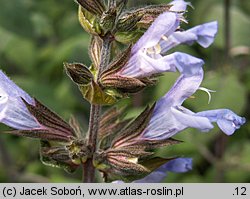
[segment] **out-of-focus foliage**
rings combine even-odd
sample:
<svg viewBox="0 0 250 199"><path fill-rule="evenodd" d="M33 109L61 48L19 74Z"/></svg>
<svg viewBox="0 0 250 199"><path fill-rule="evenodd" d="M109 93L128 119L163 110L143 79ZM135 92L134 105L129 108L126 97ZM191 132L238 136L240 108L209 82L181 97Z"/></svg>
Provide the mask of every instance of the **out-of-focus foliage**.
<svg viewBox="0 0 250 199"><path fill-rule="evenodd" d="M250 42L249 38L250 32L250 5L249 0L231 0L231 39L230 60L225 60L224 5L224 0L190 0L195 9L190 8L186 15L189 22L186 28L213 20L219 20L219 32L214 44L208 49L203 49L197 45L191 47L183 46L174 49L192 54L205 60L205 78L202 86L218 92L212 94L212 101L208 104L208 96L200 90L191 98L185 102L185 105L195 111L201 111L206 109L223 108L228 107L238 114L247 118L247 123L231 137L226 137L216 128L208 134L203 134L191 129L181 133L175 137L185 142L181 144L159 150L160 156L178 155L186 157L194 157L194 167L192 171L186 174L169 174L166 182L250 182L250 122L249 106L250 86ZM89 35L82 30L77 18L77 11L78 7L73 0L45 0L41 1L27 0L0 0L0 66L15 82L32 96L34 96L67 120L73 113L81 122L82 126L86 131L89 111L89 104L83 100L78 90L67 77L63 68L63 62L83 62L86 66L90 64L88 53ZM62 170L45 166L39 161L39 143L33 140L0 134L0 182L69 182L80 181L82 175L80 170L73 175L68 175ZM122 100L118 104L127 106L127 117L138 115L140 110L144 108L146 104L152 103L168 91L173 84L178 75L169 73L160 78L159 83L155 86L147 89L129 99ZM145 0L135 1L129 0L130 6L136 6L146 4L166 3L166 0ZM1 131L8 128L1 125Z"/></svg>

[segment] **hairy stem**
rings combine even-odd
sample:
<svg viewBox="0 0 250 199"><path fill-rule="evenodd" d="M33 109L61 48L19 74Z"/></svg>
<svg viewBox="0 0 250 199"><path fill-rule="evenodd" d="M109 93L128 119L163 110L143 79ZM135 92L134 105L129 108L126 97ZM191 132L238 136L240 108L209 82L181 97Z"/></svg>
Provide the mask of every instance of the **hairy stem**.
<svg viewBox="0 0 250 199"><path fill-rule="evenodd" d="M98 105L91 104L89 121L88 140L88 146L91 148L93 153L96 151L98 133L100 117L101 115L101 107L102 106ZM101 60L98 72L97 79L97 83L99 79L101 74L107 67L109 63L110 57L110 51L111 41L108 34L103 38L102 50L101 55ZM90 183L94 182L95 180L95 169L92 163L92 157L87 160L87 161L83 166L83 182Z"/></svg>
<svg viewBox="0 0 250 199"><path fill-rule="evenodd" d="M225 42L225 59L228 64L230 57L231 40L231 19L230 14L231 0L225 0L224 3L225 10L224 13L225 26L224 28L225 36L224 34Z"/></svg>

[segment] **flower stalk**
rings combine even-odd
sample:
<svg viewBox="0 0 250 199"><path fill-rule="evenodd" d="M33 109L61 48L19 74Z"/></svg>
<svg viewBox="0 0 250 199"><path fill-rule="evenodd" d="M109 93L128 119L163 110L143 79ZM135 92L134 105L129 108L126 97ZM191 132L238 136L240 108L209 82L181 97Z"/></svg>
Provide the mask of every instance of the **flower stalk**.
<svg viewBox="0 0 250 199"><path fill-rule="evenodd" d="M88 145L93 155L96 150L97 140L98 135L99 125L101 113L101 105L99 105L91 104L89 121L88 140ZM101 53L100 64L98 69L97 82L101 74L107 67L109 63L110 58L111 44L112 41L109 34L107 34L103 37L102 48ZM95 169L92 163L92 157L90 157L83 166L83 182L89 183L93 183L94 182L95 174Z"/></svg>

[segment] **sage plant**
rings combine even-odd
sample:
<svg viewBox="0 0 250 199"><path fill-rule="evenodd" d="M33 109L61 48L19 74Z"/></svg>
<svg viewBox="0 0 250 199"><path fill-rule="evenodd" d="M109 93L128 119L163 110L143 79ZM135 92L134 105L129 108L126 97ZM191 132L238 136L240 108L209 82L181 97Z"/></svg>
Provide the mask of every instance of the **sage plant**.
<svg viewBox="0 0 250 199"><path fill-rule="evenodd" d="M108 182L160 182L167 176L166 172L185 172L192 169L192 159L175 157L163 158L157 156L155 152L159 148L181 143L172 137L187 128L195 128L201 131L208 131L214 127L212 123L216 123L225 134L231 135L245 123L245 119L226 109L209 110L196 113L182 106L183 102L199 89L204 90L209 93L211 91L202 87L204 60L182 52L167 53L171 49L180 44L190 45L196 42L202 47L207 48L212 44L217 32L217 22L210 22L185 30L181 28L182 23L188 23L185 18L187 6L192 5L182 0L174 0L168 4L154 5L126 10L127 0L76 0L79 6L79 21L84 30L88 32L91 37L89 52L92 63L89 67L81 63L64 63L64 67L67 74L78 87L83 96L91 105L88 132L81 132L77 119L71 119L68 123L36 99L31 97L8 78L4 73L0 70L0 121L14 129L7 133L39 139L41 143L41 149L40 153L42 162L46 164L64 168L67 172L73 172L83 164L84 182L95 182L95 170L99 170L103 175L103 181ZM147 87L157 83L157 77L164 72L178 72L180 75L173 86L165 95L152 105L148 105L143 112L133 119L123 119L124 111L119 109L114 106L117 101L127 97ZM102 107L114 105L107 111L102 114Z"/></svg>

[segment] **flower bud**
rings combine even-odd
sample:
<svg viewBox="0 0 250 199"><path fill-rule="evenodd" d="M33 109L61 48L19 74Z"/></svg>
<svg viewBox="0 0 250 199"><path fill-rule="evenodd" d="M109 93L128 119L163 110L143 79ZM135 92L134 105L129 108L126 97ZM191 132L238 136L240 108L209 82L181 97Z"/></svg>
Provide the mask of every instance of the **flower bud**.
<svg viewBox="0 0 250 199"><path fill-rule="evenodd" d="M79 4L85 9L89 12L93 14L93 15L97 15L101 16L105 9L105 8L101 0L76 0L78 3Z"/></svg>
<svg viewBox="0 0 250 199"><path fill-rule="evenodd" d="M103 13L100 20L100 24L102 28L105 32L111 31L113 28L115 24L117 13L117 11L115 7L111 7L108 11L104 12Z"/></svg>
<svg viewBox="0 0 250 199"><path fill-rule="evenodd" d="M71 63L73 64L68 63L64 63L64 66L68 76L73 80L76 84L85 85L90 83L93 76L89 69L85 65L78 63Z"/></svg>
<svg viewBox="0 0 250 199"><path fill-rule="evenodd" d="M148 6L145 8L138 9L137 11L141 16L142 14L141 20L137 23L137 27L141 28L145 28L147 29L153 22L158 16L164 12L169 11L171 7L171 5L167 4L162 4L160 5L154 5Z"/></svg>
<svg viewBox="0 0 250 199"><path fill-rule="evenodd" d="M127 63L130 58L131 49L130 47L127 49L119 55L109 64L107 68L101 75L100 80L100 84L105 88L112 89L116 89L118 92L123 93L133 93L137 92L141 90L147 86L155 84L154 83L154 81L149 79L150 78L133 78L124 76L120 76L120 75L116 73L121 70L122 70L123 66L127 64Z"/></svg>
<svg viewBox="0 0 250 199"><path fill-rule="evenodd" d="M79 139L81 140L75 140L73 141L68 145L66 147L69 152L69 156L72 160L82 162L80 163L85 163L87 160L91 155L91 150L88 148L85 140Z"/></svg>
<svg viewBox="0 0 250 199"><path fill-rule="evenodd" d="M163 5L155 5L149 6L142 8L137 9L121 14L118 19L116 27L117 29L115 36L116 41L126 44L135 43L142 35L146 31L142 29L147 29L160 14L170 9L171 5L165 4L161 4Z"/></svg>
<svg viewBox="0 0 250 199"><path fill-rule="evenodd" d="M74 172L79 166L80 164L79 160L78 162L71 159L71 158L68 151L65 147L66 146L58 145L54 146L55 144L52 145L50 142L46 141L41 141L41 146L40 151L41 161L46 165L62 168L68 172L70 173Z"/></svg>
<svg viewBox="0 0 250 199"><path fill-rule="evenodd" d="M137 24L142 18L143 17L141 13L134 11L130 12L125 13L119 17L116 28L117 28L118 32L123 32L133 30L135 28Z"/></svg>
<svg viewBox="0 0 250 199"><path fill-rule="evenodd" d="M100 35L102 34L102 30L99 24L99 18L95 15L91 13L85 9L83 7L79 6L78 15L79 21L84 30L90 34L95 35Z"/></svg>

